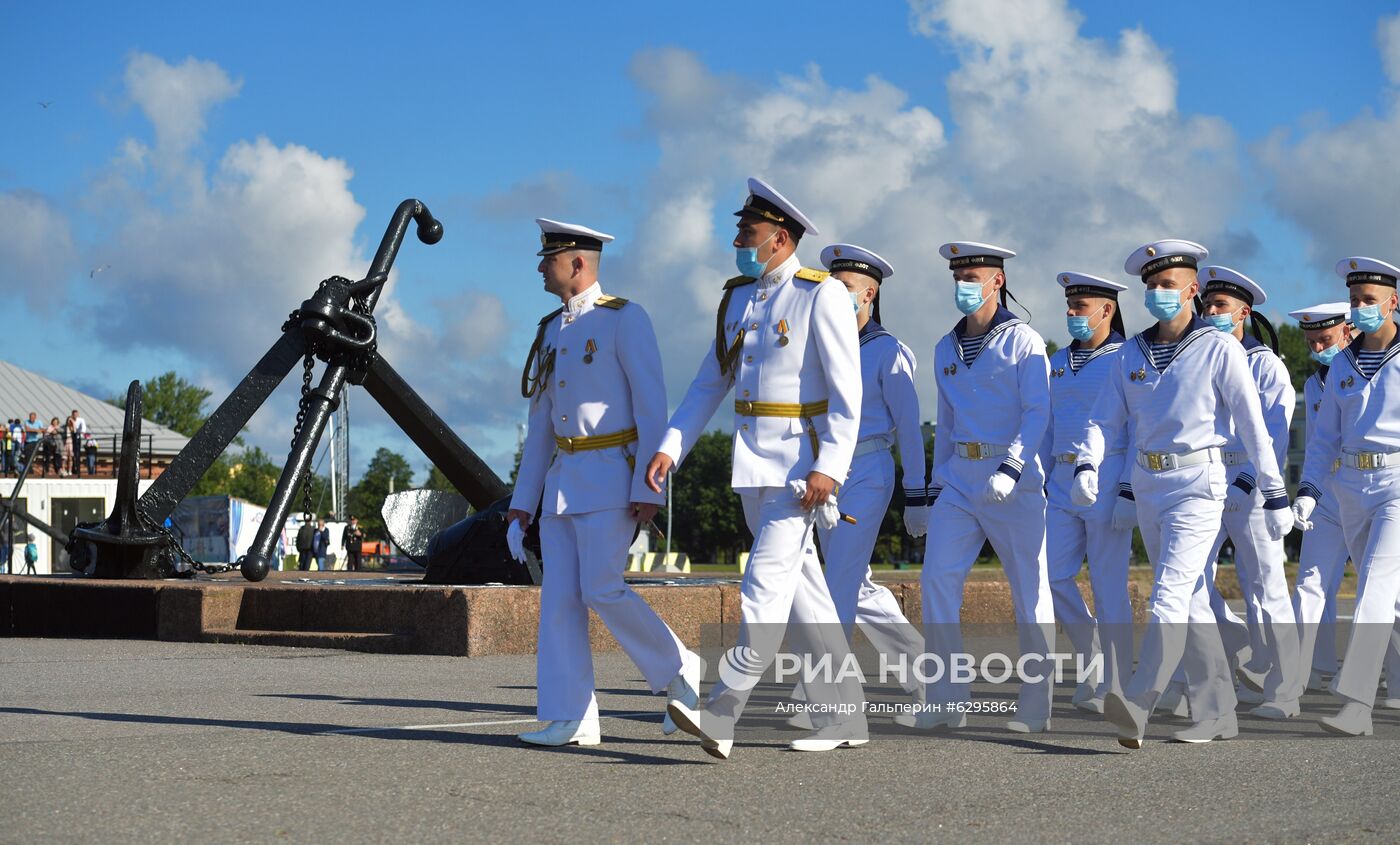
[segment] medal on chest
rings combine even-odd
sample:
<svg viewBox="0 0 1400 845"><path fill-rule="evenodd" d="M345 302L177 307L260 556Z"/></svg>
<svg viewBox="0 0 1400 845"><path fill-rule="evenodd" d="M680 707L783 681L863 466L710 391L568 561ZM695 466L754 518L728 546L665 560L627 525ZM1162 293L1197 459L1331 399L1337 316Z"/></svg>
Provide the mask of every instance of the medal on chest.
<svg viewBox="0 0 1400 845"><path fill-rule="evenodd" d="M585 353L583 357L583 362L586 364L591 364L593 360L593 356L597 350L597 346L595 340L591 338L587 340L585 347Z"/></svg>
<svg viewBox="0 0 1400 845"><path fill-rule="evenodd" d="M776 329L779 335L777 342L778 347L786 347L790 342L788 335L789 327L786 319L781 319L778 324Z"/></svg>

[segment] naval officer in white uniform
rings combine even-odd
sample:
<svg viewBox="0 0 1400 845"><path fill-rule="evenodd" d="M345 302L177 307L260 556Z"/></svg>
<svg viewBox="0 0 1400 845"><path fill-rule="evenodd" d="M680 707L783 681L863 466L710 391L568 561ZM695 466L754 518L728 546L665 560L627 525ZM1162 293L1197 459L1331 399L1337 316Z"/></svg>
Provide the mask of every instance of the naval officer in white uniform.
<svg viewBox="0 0 1400 845"><path fill-rule="evenodd" d="M1334 464L1332 471L1316 488L1321 495L1310 518L1313 528L1303 533L1293 603L1300 634L1300 671L1308 675L1308 689L1324 690L1338 667L1336 599L1349 555L1332 484L1337 468ZM1319 365L1304 384L1305 434L1313 432L1332 364L1337 356L1352 340L1349 302L1329 302L1289 312L1305 335L1310 357Z"/></svg>
<svg viewBox="0 0 1400 845"><path fill-rule="evenodd" d="M1227 536L1234 542L1236 572L1246 604L1247 629L1244 633L1251 647L1251 665L1238 666L1236 673L1241 683L1263 697L1250 712L1262 718L1281 719L1297 716L1307 676L1299 671L1299 637L1284 568L1286 557L1282 538L1271 538L1254 466L1233 429L1222 453L1229 483L1221 527L1211 557L1213 565ZM1252 279L1231 268L1216 265L1200 268L1199 275L1205 282L1202 295L1205 320L1243 345L1277 466L1284 466L1296 396L1288 369L1277 353L1277 337L1272 327L1256 309L1267 301L1266 291ZM1212 598L1213 609L1225 625L1239 624L1216 593ZM1214 565L1208 569L1207 584L1214 591ZM1245 334L1246 320L1252 325L1252 334Z"/></svg>
<svg viewBox="0 0 1400 845"><path fill-rule="evenodd" d="M1079 458L1072 495L1081 506L1096 501L1105 445L1131 422L1136 465L1132 481L1144 543L1156 569L1151 616L1135 672L1121 693L1111 690L1105 698L1105 717L1117 727L1120 744L1140 749L1150 713L1179 664L1184 661L1193 726L1174 735L1179 742L1204 742L1237 735L1235 692L1204 577L1212 545L1219 531L1227 485L1221 449L1229 438L1231 424L1256 467L1270 538L1282 538L1294 523L1242 345L1193 314L1190 304L1199 290L1197 267L1209 254L1199 243L1168 239L1140 247L1126 260L1125 271L1143 278L1146 308L1159 321L1123 346L1116 373L1097 400L1082 442L1075 447Z"/></svg>
<svg viewBox="0 0 1400 845"><path fill-rule="evenodd" d="M1045 552L1045 475L1039 456L1050 420L1049 369L1044 341L1030 326L1007 310L1004 263L1016 253L1001 247L973 242L952 242L939 247L953 274L955 304L965 317L936 344L934 355L938 402L929 530L933 539L927 544L921 582L926 650L951 667L953 656L964 652L959 621L966 577L986 541L991 542L1009 582L1022 655L1046 655L1054 638L1054 619ZM1046 660L1026 659L1015 714L1006 727L1015 732L1041 732L1049 729L1053 674ZM930 681L926 697L929 709L913 720L897 717L898 722L920 728L964 727L970 700L969 684L956 682L948 670Z"/></svg>
<svg viewBox="0 0 1400 845"><path fill-rule="evenodd" d="M676 701L667 710L682 729L700 738L705 752L724 760L732 751L733 729L758 678L772 662L786 631L805 642L807 651L831 654L832 666L840 666L850 652L825 580L812 549L813 524L819 517L832 523L837 487L847 476L858 438L862 396L858 339L853 307L844 287L828 280L828 272L803 268L795 253L800 237L817 229L795 205L762 180L751 179L733 243L740 275L727 281L717 315L716 336L647 469L647 482L657 494L670 471L681 464L724 398L734 391L734 450L732 484L741 497L754 542L742 583L740 643L723 656L719 678L703 711ZM857 678L835 679L802 678L815 734L790 744L794 750L823 751L867 742L862 691Z"/></svg>
<svg viewBox="0 0 1400 845"><path fill-rule="evenodd" d="M541 218L540 270L546 290L565 304L541 319L522 377L522 392L530 401L528 429L508 514L511 551L523 559L523 532L540 508L540 540L544 567L537 656L538 717L547 727L519 735L524 742L541 745L599 744L600 732L588 633L588 610L593 609L639 668L654 693L667 690L669 698L696 703L700 674L699 657L688 651L650 606L623 581L623 566L638 523L650 521L665 498L648 488L635 458L638 448L655 449L665 424L665 391L658 345L649 317L640 305L604 293L597 279L601 250L612 236L581 226Z"/></svg>
<svg viewBox="0 0 1400 845"><path fill-rule="evenodd" d="M1331 476L1349 552L1359 575L1352 627L1344 660L1332 683L1332 692L1345 703L1337 714L1319 720L1325 730L1340 735L1365 735L1373 733L1372 714L1383 664L1390 683L1385 707L1400 707L1400 658L1394 645L1400 630L1397 615L1400 611L1400 335L1395 320L1399 267L1376 259L1359 256L1341 260L1335 269L1346 281L1350 293L1351 321L1361 335L1334 359L1313 430L1309 435L1304 470L1293 509L1301 526L1307 531L1318 502L1326 496L1325 481Z"/></svg>
<svg viewBox="0 0 1400 845"><path fill-rule="evenodd" d="M1131 440L1128 426L1117 433L1115 442L1108 444L1100 472L1103 479L1116 479L1116 495L1105 495L1090 507L1080 507L1070 499L1077 457L1073 447L1082 434L1096 398L1115 371L1126 335L1117 297L1127 286L1088 274L1065 271L1056 276L1067 300L1067 327L1073 343L1056 351L1050 358L1050 389L1052 420L1042 460L1048 469L1046 532L1047 563L1055 617L1063 626L1074 648L1086 660L1096 653L1103 653L1103 674L1098 684L1088 680L1080 684L1071 702L1081 710L1102 714L1103 698L1110 689L1119 688L1131 673L1133 656L1132 608L1128 591L1128 572L1133 528L1137 519L1128 453ZM1086 558L1095 609L1091 615L1076 580Z"/></svg>

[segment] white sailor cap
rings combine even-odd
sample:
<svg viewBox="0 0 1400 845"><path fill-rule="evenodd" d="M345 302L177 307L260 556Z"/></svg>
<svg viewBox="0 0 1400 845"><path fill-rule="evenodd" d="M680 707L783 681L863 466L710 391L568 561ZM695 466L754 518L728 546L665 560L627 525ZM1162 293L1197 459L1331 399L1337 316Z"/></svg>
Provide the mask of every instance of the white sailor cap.
<svg viewBox="0 0 1400 845"><path fill-rule="evenodd" d="M853 244L839 243L824 247L820 257L825 268L831 272L852 271L864 274L873 278L878 282L892 275L894 271L890 264L880 256L872 251Z"/></svg>
<svg viewBox="0 0 1400 845"><path fill-rule="evenodd" d="M1290 317L1297 320L1300 328L1306 330L1320 330L1339 325L1347 321L1350 311L1350 306L1348 302L1332 302L1319 304L1289 312Z"/></svg>
<svg viewBox="0 0 1400 845"><path fill-rule="evenodd" d="M1125 272L1141 277L1144 282L1153 275L1163 270L1175 267L1187 267L1194 269L1210 255L1206 247L1194 242L1177 239L1164 239L1141 246L1129 256L1124 266Z"/></svg>
<svg viewBox="0 0 1400 845"><path fill-rule="evenodd" d="M1202 296L1218 293L1223 293L1244 301L1248 305L1254 308L1267 302L1266 292L1253 280L1241 273L1230 268L1218 265L1199 268L1198 278L1205 283L1201 291Z"/></svg>
<svg viewBox="0 0 1400 845"><path fill-rule="evenodd" d="M975 242L949 242L939 247L939 254L949 261L950 271L971 266L990 266L1003 269L1005 259L1013 258L1017 254L1010 250L990 244Z"/></svg>
<svg viewBox="0 0 1400 845"><path fill-rule="evenodd" d="M1057 280L1064 290L1066 298L1085 295L1110 298L1116 300L1119 293L1128 289L1125 285L1092 275L1070 271L1063 271L1057 275Z"/></svg>
<svg viewBox="0 0 1400 845"><path fill-rule="evenodd" d="M793 203L761 179L751 176L747 182L749 194L742 208L734 213L735 216L753 216L776 224L788 230L796 238L800 238L804 233L819 234L818 229Z"/></svg>
<svg viewBox="0 0 1400 845"><path fill-rule="evenodd" d="M1400 278L1400 269L1386 262L1367 257L1355 256L1339 261L1336 266L1336 273L1346 280L1348 286L1355 284L1376 284L1397 287L1397 278Z"/></svg>
<svg viewBox="0 0 1400 845"><path fill-rule="evenodd" d="M541 232L540 240L542 248L536 255L550 255L567 250L586 250L601 251L604 243L614 241L613 236L579 225L538 217L535 222L540 226Z"/></svg>

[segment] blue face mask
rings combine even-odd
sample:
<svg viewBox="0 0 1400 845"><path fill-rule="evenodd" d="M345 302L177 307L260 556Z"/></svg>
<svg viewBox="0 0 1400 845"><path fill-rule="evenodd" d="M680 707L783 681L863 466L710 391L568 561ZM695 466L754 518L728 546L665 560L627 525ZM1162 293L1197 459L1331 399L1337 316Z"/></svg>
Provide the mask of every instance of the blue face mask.
<svg viewBox="0 0 1400 845"><path fill-rule="evenodd" d="M736 267L742 275L755 278L759 278L764 274L767 262L758 260L758 250L776 236L778 230L775 230L772 235L757 247L742 247L736 248Z"/></svg>
<svg viewBox="0 0 1400 845"><path fill-rule="evenodd" d="M1216 329L1223 332L1233 332L1235 328L1236 324L1234 320L1234 312L1229 312L1224 314L1217 314L1207 315L1206 319Z"/></svg>
<svg viewBox="0 0 1400 845"><path fill-rule="evenodd" d="M1088 316L1067 315L1067 321L1068 331L1072 338L1079 341L1087 341L1091 339L1097 328L1107 316L1100 319L1099 323L1090 325Z"/></svg>
<svg viewBox="0 0 1400 845"><path fill-rule="evenodd" d="M955 304L959 311L965 315L970 315L976 312L987 301L983 293L984 284L979 282L966 282L956 281Z"/></svg>
<svg viewBox="0 0 1400 845"><path fill-rule="evenodd" d="M859 313L861 305L859 299L859 295L854 292L847 292L852 302L853 310L857 313Z"/></svg>
<svg viewBox="0 0 1400 845"><path fill-rule="evenodd" d="M1182 305L1180 292L1169 289L1148 289L1145 295L1145 304L1147 309L1153 317L1161 321L1171 320L1180 312Z"/></svg>
<svg viewBox="0 0 1400 845"><path fill-rule="evenodd" d="M1385 321L1385 316L1381 312L1379 304L1361 306L1351 308L1351 321L1362 333L1371 334L1378 330Z"/></svg>
<svg viewBox="0 0 1400 845"><path fill-rule="evenodd" d="M1340 347L1335 344L1320 351L1310 351L1310 358L1325 366L1330 366L1333 360L1340 351Z"/></svg>

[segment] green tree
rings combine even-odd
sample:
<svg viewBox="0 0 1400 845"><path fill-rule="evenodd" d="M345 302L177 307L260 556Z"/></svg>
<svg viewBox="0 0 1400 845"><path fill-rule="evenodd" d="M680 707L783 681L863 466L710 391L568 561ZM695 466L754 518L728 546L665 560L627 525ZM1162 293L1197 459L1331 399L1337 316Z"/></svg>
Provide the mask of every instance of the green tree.
<svg viewBox="0 0 1400 845"><path fill-rule="evenodd" d="M387 535L381 514L384 500L391 491L402 491L412 488L413 471L407 459L403 456L381 446L371 459L365 472L350 492L348 512L357 516L368 539L385 539Z"/></svg>
<svg viewBox="0 0 1400 845"><path fill-rule="evenodd" d="M1052 340L1045 340L1046 348L1046 352L1047 358L1055 354L1058 350L1060 348L1058 343Z"/></svg>
<svg viewBox="0 0 1400 845"><path fill-rule="evenodd" d="M744 519L741 501L731 486L732 460L732 435L716 430L700 436L681 469L672 475L671 499L674 510L672 548L684 551L694 560L734 564L738 553L749 548L752 541ZM665 526L664 511L656 520L659 526Z"/></svg>
<svg viewBox="0 0 1400 845"><path fill-rule="evenodd" d="M1277 327L1279 339L1279 351L1289 371L1292 383L1297 392L1302 393L1306 380L1316 368L1310 357L1309 350L1304 333L1296 325L1284 324Z"/></svg>
<svg viewBox="0 0 1400 845"><path fill-rule="evenodd" d="M430 466L429 474L423 485L424 489L439 491L456 492L460 493L444 474L436 465Z"/></svg>
<svg viewBox="0 0 1400 845"><path fill-rule="evenodd" d="M204 424L208 416L203 406L211 395L211 391L190 383L171 370L144 382L143 387L143 417L173 430L189 438ZM118 407L125 408L126 396L111 397L108 402Z"/></svg>

